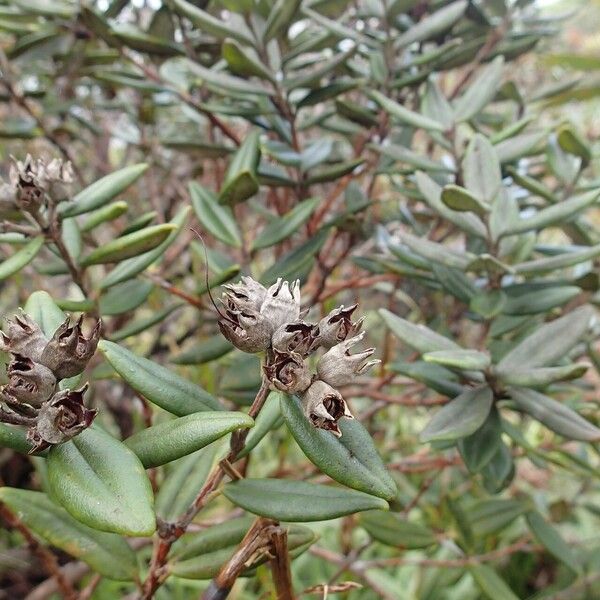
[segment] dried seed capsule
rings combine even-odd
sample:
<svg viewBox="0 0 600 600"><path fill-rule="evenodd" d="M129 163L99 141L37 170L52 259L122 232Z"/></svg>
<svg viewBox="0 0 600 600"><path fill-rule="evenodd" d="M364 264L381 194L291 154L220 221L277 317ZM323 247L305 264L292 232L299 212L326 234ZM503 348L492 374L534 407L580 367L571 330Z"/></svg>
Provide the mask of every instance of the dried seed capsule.
<svg viewBox="0 0 600 600"><path fill-rule="evenodd" d="M229 284L222 286L229 292L224 295L224 303L227 308L231 310L243 310L260 312L260 309L266 297L267 291L265 287L251 277L243 276L240 282L233 284Z"/></svg>
<svg viewBox="0 0 600 600"><path fill-rule="evenodd" d="M255 311L236 311L226 310L225 319L222 315L218 322L219 327L224 337L240 350L250 353L254 353L266 350L270 346L273 330L272 325L268 319L261 314Z"/></svg>
<svg viewBox="0 0 600 600"><path fill-rule="evenodd" d="M275 351L282 353L288 353L293 352L301 356L308 356L316 346L316 341L318 338L318 327L305 321L296 321L281 325L274 333L272 339L272 346Z"/></svg>
<svg viewBox="0 0 600 600"><path fill-rule="evenodd" d="M347 308L342 305L338 308L333 310L318 323L319 333L318 343L322 346L328 349L341 342L356 335L360 331L364 319L362 318L353 324L351 318L352 314L359 304L355 304Z"/></svg>
<svg viewBox="0 0 600 600"><path fill-rule="evenodd" d="M271 323L274 331L282 325L293 322L298 320L300 315L300 280L290 283L279 278L276 283L267 290L267 294L260 311Z"/></svg>
<svg viewBox="0 0 600 600"><path fill-rule="evenodd" d="M329 350L322 356L317 364L317 373L320 379L332 386L336 387L350 383L356 375L360 375L376 364L381 361L377 359L368 361L367 359L374 353L375 349L371 348L357 354L351 355L349 351L351 347L363 339L365 332L338 344Z"/></svg>
<svg viewBox="0 0 600 600"><path fill-rule="evenodd" d="M60 325L46 346L40 358L40 362L52 370L58 379L67 378L82 373L95 351L101 334L101 320L97 321L89 337L85 337L82 332L83 315L72 326L69 317Z"/></svg>
<svg viewBox="0 0 600 600"><path fill-rule="evenodd" d="M36 322L32 320L30 316L21 311L20 314L14 316L13 320L7 320L7 333L1 333L0 337L1 349L8 352L25 356L36 362L40 360L42 353L48 342L45 336Z"/></svg>
<svg viewBox="0 0 600 600"><path fill-rule="evenodd" d="M38 408L53 395L55 390L57 381L51 370L42 364L34 362L29 358L16 353L7 368L8 382L3 389L3 393L15 399L20 403L24 403L36 408Z"/></svg>
<svg viewBox="0 0 600 600"><path fill-rule="evenodd" d="M64 390L57 393L47 402L40 409L36 425L28 430L28 438L34 446L32 452L41 450L51 445L60 444L74 437L90 426L98 411L85 408L83 398L87 388L87 384L78 390Z"/></svg>
<svg viewBox="0 0 600 600"><path fill-rule="evenodd" d="M314 427L330 431L339 438L342 435L337 424L340 418L344 417L352 419L353 417L349 410L345 401L339 392L325 382L320 380L315 380L302 397L302 406L304 414L310 421Z"/></svg>
<svg viewBox="0 0 600 600"><path fill-rule="evenodd" d="M282 353L276 352L274 358L264 369L266 376L276 389L290 394L303 393L310 386L312 379L310 371L300 355L293 353Z"/></svg>

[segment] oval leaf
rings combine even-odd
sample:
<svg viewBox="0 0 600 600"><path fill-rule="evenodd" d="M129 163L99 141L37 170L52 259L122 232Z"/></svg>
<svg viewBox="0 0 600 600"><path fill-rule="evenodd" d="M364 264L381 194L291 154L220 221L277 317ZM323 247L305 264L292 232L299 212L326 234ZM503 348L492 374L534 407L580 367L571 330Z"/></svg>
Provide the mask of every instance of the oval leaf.
<svg viewBox="0 0 600 600"><path fill-rule="evenodd" d="M338 438L328 432L314 427L304 415L297 397L281 396L281 411L288 427L294 438L305 454L314 464L333 479L351 488L389 500L395 497L397 492L395 483L387 471L374 445L372 437L359 421L343 418L338 423L342 436Z"/></svg>
<svg viewBox="0 0 600 600"><path fill-rule="evenodd" d="M19 271L33 260L40 250L44 243L44 236L39 236L34 238L24 246L1 263L0 264L0 281L5 279L13 275Z"/></svg>
<svg viewBox="0 0 600 600"><path fill-rule="evenodd" d="M271 479L244 479L224 485L223 493L233 503L255 514L278 520L293 522L304 522L326 520L370 509L386 509L388 505L385 500L361 492L298 481Z"/></svg>
<svg viewBox="0 0 600 600"><path fill-rule="evenodd" d="M241 428L251 428L254 424L253 419L244 413L238 412L212 411L206 411L196 414L192 414L152 426L141 431L128 438L124 443L138 456L145 468L149 468L162 465L192 453L210 444L228 433Z"/></svg>
<svg viewBox="0 0 600 600"><path fill-rule="evenodd" d="M428 547L436 543L435 533L428 528L420 524L407 521L392 513L381 511L368 511L361 515L360 519L360 523L374 539L384 544L395 547L408 550Z"/></svg>
<svg viewBox="0 0 600 600"><path fill-rule="evenodd" d="M101 340L98 345L98 349L102 352L107 360L117 372L130 386L149 400L167 411L178 416L184 416L195 412L219 410L222 408L216 399L203 389L160 365L147 359L138 356L126 349L112 342Z"/></svg>
<svg viewBox="0 0 600 600"><path fill-rule="evenodd" d="M92 528L132 536L151 536L156 528L153 506L153 495L152 488L141 463L135 454L119 441L98 428L90 428L66 443L52 447L49 452L47 461L49 485L53 495L73 517Z"/></svg>
<svg viewBox="0 0 600 600"><path fill-rule="evenodd" d="M443 350L439 351L429 352L423 355L423 359L427 362L433 363L452 368L463 370L477 370L482 371L488 368L491 364L491 360L488 354L474 350Z"/></svg>

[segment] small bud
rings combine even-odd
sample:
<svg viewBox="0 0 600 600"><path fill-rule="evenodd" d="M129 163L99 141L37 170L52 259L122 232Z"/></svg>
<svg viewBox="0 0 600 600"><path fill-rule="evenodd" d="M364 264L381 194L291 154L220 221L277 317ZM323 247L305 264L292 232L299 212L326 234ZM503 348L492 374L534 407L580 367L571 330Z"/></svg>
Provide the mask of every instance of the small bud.
<svg viewBox="0 0 600 600"><path fill-rule="evenodd" d="M265 315L271 323L274 330L287 323L293 322L299 320L300 310L300 284L299 279L291 283L278 278L277 282L267 290L266 297L260 309L261 314Z"/></svg>
<svg viewBox="0 0 600 600"><path fill-rule="evenodd" d="M328 349L345 340L356 335L360 331L363 321L363 317L354 324L350 317L359 304L355 304L347 308L342 305L338 308L333 310L319 322L319 337L318 341L320 345Z"/></svg>
<svg viewBox="0 0 600 600"><path fill-rule="evenodd" d="M377 359L368 361L366 360L374 353L375 349L371 348L357 354L351 355L349 351L352 346L359 342L364 338L365 332L338 344L329 350L322 356L317 364L317 373L320 379L332 386L337 387L350 383L355 376L363 373L376 364L381 361Z"/></svg>
<svg viewBox="0 0 600 600"><path fill-rule="evenodd" d="M78 375L84 370L95 351L98 343L101 331L101 320L97 321L91 335L87 338L83 335L81 327L83 319L83 314L76 323L71 327L70 316L60 325L46 346L39 361L52 370L58 379L62 379Z"/></svg>
<svg viewBox="0 0 600 600"><path fill-rule="evenodd" d="M258 312L249 310L245 311L238 311L226 310L225 318L221 317L218 322L219 327L224 337L240 350L250 353L254 353L266 350L270 346L273 330L272 325L268 319Z"/></svg>
<svg viewBox="0 0 600 600"><path fill-rule="evenodd" d="M22 312L12 319L7 321L7 333L0 333L0 345L2 350L15 354L19 354L31 359L35 362L39 362L43 351L48 342L47 339L36 322L32 320L30 316Z"/></svg>
<svg viewBox="0 0 600 600"><path fill-rule="evenodd" d="M301 393L305 392L311 384L312 378L310 371L300 355L293 353L280 353L276 352L274 358L264 369L266 376L276 389L290 394Z"/></svg>
<svg viewBox="0 0 600 600"><path fill-rule="evenodd" d="M233 284L229 284L222 286L229 292L224 294L225 302L224 302L228 309L233 310L247 310L259 312L267 293L266 288L252 278L253 277L243 276L240 282Z"/></svg>
<svg viewBox="0 0 600 600"><path fill-rule="evenodd" d="M302 406L304 414L310 421L314 427L330 431L337 437L341 437L341 432L337 424L340 418L344 417L353 419L345 401L339 392L325 382L320 380L315 380L302 397Z"/></svg>
<svg viewBox="0 0 600 600"><path fill-rule="evenodd" d="M90 426L96 415L97 411L88 409L83 405L83 397L87 389L87 384L78 390L64 390L57 393L47 402L40 409L36 425L28 430L28 438L34 445L32 452L41 450L51 445L63 443L74 437Z"/></svg>
<svg viewBox="0 0 600 600"><path fill-rule="evenodd" d="M55 390L56 386L56 379L52 371L45 366L19 354L15 354L7 369L8 382L3 389L3 393L15 399L19 402L38 408L47 400L51 397Z"/></svg>
<svg viewBox="0 0 600 600"><path fill-rule="evenodd" d="M318 338L318 327L305 321L295 321L297 322L288 323L281 325L274 333L272 339L272 346L275 351L282 353L295 353L301 356L308 356L316 346L316 341Z"/></svg>

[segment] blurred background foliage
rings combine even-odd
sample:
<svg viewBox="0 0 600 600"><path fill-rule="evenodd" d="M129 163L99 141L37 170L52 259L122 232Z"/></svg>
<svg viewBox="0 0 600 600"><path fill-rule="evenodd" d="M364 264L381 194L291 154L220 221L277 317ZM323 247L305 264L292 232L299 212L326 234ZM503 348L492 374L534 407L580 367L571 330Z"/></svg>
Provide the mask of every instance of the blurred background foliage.
<svg viewBox="0 0 600 600"><path fill-rule="evenodd" d="M219 334L205 288L205 268L212 288L248 272L269 285L279 276L302 279L305 305L317 319L339 304L357 302L382 369L343 391L355 413L368 429L399 490L387 513L371 512L309 524L319 539L292 561L294 590L311 598L334 592L351 599L475 600L481 598L590 599L600 597L600 504L598 442L598 326L578 306L599 304L600 213L595 194L600 187L600 2L550 2L366 0L262 1L125 1L0 0L0 156L5 180L11 155L68 158L75 166L75 193L112 173L145 162L126 183L80 213L90 189L64 205L60 233L82 279L78 282L50 240L30 264L1 283L0 309L7 317L36 290L46 290L64 312L100 312L107 339L174 370L220 399L230 410L249 406L260 384L259 359L234 350ZM171 417L122 380L99 352L89 369L91 405L101 410L97 420L119 440ZM302 452L274 407L245 468L249 476L331 482ZM170 519L183 512L226 447L212 445L176 462L150 470L158 514ZM492 383L504 358L547 321L580 315L518 356L524 369L532 355L556 354L517 384L569 407L566 428L555 404L548 404L550 416L519 407ZM0 597L40 599L60 593L15 530L2 531ZM171 575L156 593L158 599L196 599L233 547L216 556L173 549ZM483 384L484 372L501 410L489 409L475 429L442 434L429 421L469 386ZM88 266L82 258L120 236L168 222L178 225L156 255L144 254L115 266ZM62 545L38 532L76 588L98 600L134 595L136 585L95 576ZM45 459L18 454L6 440L0 455L2 486L48 491ZM266 565L236 582L232 598L260 598L274 592ZM199 514L194 532L243 514L241 508L221 496ZM514 203L493 211L494 197L484 198L488 168ZM16 254L26 241L8 226L0 239L4 258ZM441 347L420 341L421 330L405 329L404 322L425 324L446 338ZM142 574L146 574L151 547L134 541ZM473 353L447 356L449 338ZM187 225L198 227L207 242L207 261L201 245ZM437 15L438 22L418 30L418 23ZM592 365L582 378L577 363Z"/></svg>

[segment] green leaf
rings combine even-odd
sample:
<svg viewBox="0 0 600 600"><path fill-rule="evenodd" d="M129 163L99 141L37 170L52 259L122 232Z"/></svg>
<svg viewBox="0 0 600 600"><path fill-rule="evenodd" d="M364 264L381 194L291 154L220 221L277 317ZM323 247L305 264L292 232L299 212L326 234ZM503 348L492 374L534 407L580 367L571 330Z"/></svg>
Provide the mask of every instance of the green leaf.
<svg viewBox="0 0 600 600"><path fill-rule="evenodd" d="M458 383L458 379L455 373L441 366L420 361L410 362L402 362L398 361L390 364L388 368L393 372L401 374L423 383L433 390L449 397L456 397L462 393L463 387Z"/></svg>
<svg viewBox="0 0 600 600"><path fill-rule="evenodd" d="M514 272L520 274L535 274L547 272L570 267L595 258L600 255L600 244L598 244L582 250L567 251L562 254L546 258L529 261L514 265Z"/></svg>
<svg viewBox="0 0 600 600"><path fill-rule="evenodd" d="M501 442L501 435L502 431L500 419L498 412L493 406L484 422L474 433L458 441L458 447L464 462L471 473L476 473L482 470L492 459L497 452Z"/></svg>
<svg viewBox="0 0 600 600"><path fill-rule="evenodd" d="M245 77L254 76L274 82L274 76L270 71L260 60L254 51L247 46L243 47L233 39L227 39L223 42L221 50L223 58L227 63L229 70L237 75Z"/></svg>
<svg viewBox="0 0 600 600"><path fill-rule="evenodd" d="M441 172L453 172L453 169L442 163L431 159L418 152L416 152L408 148L397 144L388 143L384 145L378 144L369 144L368 146L370 149L394 160L426 171Z"/></svg>
<svg viewBox="0 0 600 600"><path fill-rule="evenodd" d="M219 203L232 205L243 201L256 194L259 189L259 184L257 178L257 168L260 157L259 138L259 132L256 129L248 134L241 145L232 158L223 183L219 196Z"/></svg>
<svg viewBox="0 0 600 600"><path fill-rule="evenodd" d="M280 277L286 280L291 281L297 278L303 279L311 270L316 256L324 244L329 232L326 228L323 228L305 242L281 258L264 272L260 278L260 282L264 285L272 285Z"/></svg>
<svg viewBox="0 0 600 600"><path fill-rule="evenodd" d="M506 527L525 512L526 507L523 501L512 499L500 499L492 498L490 499L480 500L468 506L466 511L473 533L476 538L482 538L497 533Z"/></svg>
<svg viewBox="0 0 600 600"><path fill-rule="evenodd" d="M449 247L442 244L431 241L426 238L417 237L404 231L399 231L398 235L401 241L413 251L418 254L427 259L438 263L450 268L454 268L464 271L479 257L469 252L462 252L454 250Z"/></svg>
<svg viewBox="0 0 600 600"><path fill-rule="evenodd" d="M581 568L573 552L560 535L556 528L546 521L542 515L536 510L531 510L526 515L527 523L533 535L538 542L547 549L549 553L569 567L573 572L580 574Z"/></svg>
<svg viewBox="0 0 600 600"><path fill-rule="evenodd" d="M148 297L154 288L154 283L150 281L141 281L137 279L133 279L117 285L111 288L99 298L99 306L100 314L104 316L113 316L122 314L133 310L142 304Z"/></svg>
<svg viewBox="0 0 600 600"><path fill-rule="evenodd" d="M23 247L6 259L0 263L0 281L5 279L15 274L32 261L38 253L44 244L44 236L39 236L34 238Z"/></svg>
<svg viewBox="0 0 600 600"><path fill-rule="evenodd" d="M270 85L255 80L251 81L244 78L231 76L222 71L206 68L199 64L188 59L182 59L182 63L189 72L199 78L201 83L220 94L225 95L229 93L245 95L264 96L270 96L275 94L274 88Z"/></svg>
<svg viewBox="0 0 600 600"><path fill-rule="evenodd" d="M493 204L497 197L502 185L502 179L499 160L496 151L487 138L480 134L476 134L469 143L463 161L463 171L465 186L476 198L485 204Z"/></svg>
<svg viewBox="0 0 600 600"><path fill-rule="evenodd" d="M162 243L152 250L141 255L124 261L114 268L100 283L100 289L103 290L122 282L132 278L158 260L175 240L187 220L191 208L185 207L174 217L171 223L176 226Z"/></svg>
<svg viewBox="0 0 600 600"><path fill-rule="evenodd" d="M394 119L402 123L414 126L415 127L435 131L444 131L444 125L427 117L408 109L376 90L367 91L368 96L378 104Z"/></svg>
<svg viewBox="0 0 600 600"><path fill-rule="evenodd" d="M551 225L571 220L572 217L595 202L600 195L600 190L594 190L592 191L561 202L538 211L534 216L523 219L509 226L503 235L509 235L526 232L532 230L541 230Z"/></svg>
<svg viewBox="0 0 600 600"><path fill-rule="evenodd" d="M124 539L118 535L98 531L72 518L66 510L55 504L43 493L28 490L3 487L0 491L0 501L10 508L24 525L42 538L52 546L66 552L75 558L83 561L99 574L110 579L121 581L133 581L138 579L137 561L134 553Z"/></svg>
<svg viewBox="0 0 600 600"><path fill-rule="evenodd" d="M173 56L179 54L184 54L184 49L182 45L167 41L162 37L158 37L145 32L138 27L130 23L111 22L110 27L111 33L121 42L126 46L136 51L159 56Z"/></svg>
<svg viewBox="0 0 600 600"><path fill-rule="evenodd" d="M60 205L58 210L59 214L62 218L71 217L92 211L102 206L107 203L137 180L148 168L147 163L142 163L123 168L104 177L95 182L81 191L69 202Z"/></svg>
<svg viewBox="0 0 600 600"><path fill-rule="evenodd" d="M10 448L24 454L28 454L32 448L32 444L27 439L26 429L17 426L0 423L0 447L5 448Z"/></svg>
<svg viewBox="0 0 600 600"><path fill-rule="evenodd" d="M455 117L457 122L466 121L478 114L494 97L501 84L502 75L504 63L504 57L501 55L495 58L481 70L477 77L470 83L466 91L456 102L454 108Z"/></svg>
<svg viewBox="0 0 600 600"><path fill-rule="evenodd" d="M309 460L336 481L354 489L389 500L395 497L397 492L395 483L387 471L374 445L371 435L359 421L343 418L338 422L342 435L339 439L329 432L315 428L303 414L299 401L296 397L281 396L281 410L289 430L300 447Z"/></svg>
<svg viewBox="0 0 600 600"><path fill-rule="evenodd" d="M544 324L535 332L526 338L504 356L498 365L498 369L503 370L529 368L546 366L557 362L567 354L586 332L594 313L593 309L588 306L583 306L554 321Z"/></svg>
<svg viewBox="0 0 600 600"><path fill-rule="evenodd" d="M498 575L491 567L483 564L469 566L468 569L473 578L484 594L491 600L519 600L518 596L516 596L510 588Z"/></svg>
<svg viewBox="0 0 600 600"><path fill-rule="evenodd" d="M437 543L435 535L433 531L423 525L405 520L390 512L377 510L379 511L367 511L360 516L360 524L369 534L374 539L386 545L391 546L405 550L409 550L429 547Z"/></svg>
<svg viewBox="0 0 600 600"><path fill-rule="evenodd" d="M219 240L231 246L239 248L242 244L241 234L230 209L220 205L216 196L207 189L196 182L189 182L189 190L193 208L199 220L210 233Z"/></svg>
<svg viewBox="0 0 600 600"><path fill-rule="evenodd" d="M190 454L208 445L225 435L237 429L253 427L254 423L253 419L244 413L238 412L214 411L205 411L198 413L163 422L145 429L126 439L124 443L138 456L145 468L156 467Z"/></svg>
<svg viewBox="0 0 600 600"><path fill-rule="evenodd" d="M470 309L488 320L499 314L502 310L507 300L506 295L502 290L490 290L489 291L481 292L473 297L470 302Z"/></svg>
<svg viewBox="0 0 600 600"><path fill-rule="evenodd" d="M472 370L481 371L485 370L490 366L491 362L490 356L486 353L473 350L466 350L459 349L455 350L445 350L428 352L423 355L423 360L451 368L463 370Z"/></svg>
<svg viewBox="0 0 600 600"><path fill-rule="evenodd" d="M138 356L126 349L112 342L101 340L98 345L98 349L103 353L106 359L122 378L135 390L152 402L167 411L178 416L183 416L202 411L220 410L222 408L216 399L201 388L162 366L147 359Z"/></svg>
<svg viewBox="0 0 600 600"><path fill-rule="evenodd" d="M394 40L394 48L402 48L415 42L419 42L433 38L452 27L462 16L467 8L468 3L464 0L459 0L448 5L440 9L425 17Z"/></svg>
<svg viewBox="0 0 600 600"><path fill-rule="evenodd" d="M309 218L319 203L320 198L310 198L299 203L290 211L281 217L275 219L268 224L254 241L252 245L252 250L257 250L272 246L289 237L303 225Z"/></svg>
<svg viewBox="0 0 600 600"><path fill-rule="evenodd" d="M208 363L221 357L232 351L234 348L232 344L222 336L215 336L196 343L179 354L174 357L171 362L181 365L195 365Z"/></svg>
<svg viewBox="0 0 600 600"><path fill-rule="evenodd" d="M277 0L270 10L263 35L263 43L266 43L270 40L278 36L283 28L288 28L292 20L296 15L302 0Z"/></svg>
<svg viewBox="0 0 600 600"><path fill-rule="evenodd" d="M454 112L451 105L441 91L435 79L429 77L426 84L426 91L421 103L421 110L424 115L443 124L445 130L450 130L454 125Z"/></svg>
<svg viewBox="0 0 600 600"><path fill-rule="evenodd" d="M81 232L88 232L103 223L116 219L128 210L128 204L124 201L116 201L91 212L81 226Z"/></svg>
<svg viewBox="0 0 600 600"><path fill-rule="evenodd" d="M175 310L184 305L180 303L168 306L161 310L152 312L149 316L130 321L123 327L117 330L109 336L110 341L117 342L142 332L161 322Z"/></svg>
<svg viewBox="0 0 600 600"><path fill-rule="evenodd" d="M425 201L430 206L445 219L472 235L482 238L486 238L487 234L486 228L483 222L474 214L464 213L457 212L447 207L441 200L442 188L430 177L421 171L417 171L415 177L416 184Z"/></svg>
<svg viewBox="0 0 600 600"><path fill-rule="evenodd" d="M24 307L24 311L31 316L34 321L40 326L43 332L47 337L51 337L59 326L64 322L66 316L60 308L56 304L50 295L44 291L36 291L30 295Z"/></svg>
<svg viewBox="0 0 600 600"><path fill-rule="evenodd" d="M582 363L576 363L570 365L555 367L523 369L514 368L506 369L497 368L494 373L498 380L505 384L522 387L543 388L555 382L575 379L581 377L588 369L589 365Z"/></svg>
<svg viewBox="0 0 600 600"><path fill-rule="evenodd" d="M502 164L513 162L527 155L534 153L539 148L541 143L547 136L547 131L538 131L536 132L526 133L510 138L499 143L494 146L498 159Z"/></svg>
<svg viewBox="0 0 600 600"><path fill-rule="evenodd" d="M261 410L255 419L255 424L246 438L244 447L237 457L242 458L247 455L253 450L278 423L281 423L281 412L280 403L286 401L286 395L278 391L271 391L268 396Z"/></svg>
<svg viewBox="0 0 600 600"><path fill-rule="evenodd" d="M224 22L191 3L184 0L169 0L169 4L175 11L189 19L200 31L208 33L220 39L230 37L234 38L243 43L251 45L253 42L251 37L245 32L236 27L229 27Z"/></svg>
<svg viewBox="0 0 600 600"><path fill-rule="evenodd" d="M566 286L549 287L542 290L536 290L512 297L509 296L502 310L503 313L510 315L521 315L542 313L563 305L581 294L581 289L576 286Z"/></svg>
<svg viewBox="0 0 600 600"><path fill-rule="evenodd" d="M518 409L527 413L553 431L570 439L595 442L600 441L600 429L566 406L539 392L529 389L514 387L507 391Z"/></svg>
<svg viewBox="0 0 600 600"><path fill-rule="evenodd" d="M583 166L587 165L590 161L592 157L591 151L587 143L576 130L570 126L566 125L560 128L557 134L557 139L558 143L563 150L575 156L579 157L582 161Z"/></svg>
<svg viewBox="0 0 600 600"><path fill-rule="evenodd" d="M427 442L441 440L454 440L466 437L472 434L481 427L490 412L493 402L493 394L491 389L485 385L477 388L468 389L440 409L430 421L420 435L420 441Z"/></svg>
<svg viewBox="0 0 600 600"><path fill-rule="evenodd" d="M48 480L53 496L74 518L95 529L132 536L151 536L156 528L152 488L141 463L134 453L119 441L100 429L93 427L86 430L68 442L52 447L48 453Z"/></svg>
<svg viewBox="0 0 600 600"><path fill-rule="evenodd" d="M156 495L156 513L166 521L174 521L184 513L192 503L205 482L213 466L214 460L219 450L219 444L213 444L175 461L166 467L167 474Z"/></svg>
<svg viewBox="0 0 600 600"><path fill-rule="evenodd" d="M485 489L491 494L497 494L508 486L514 475L515 470L514 463L510 449L501 440L497 451L489 462L483 468L481 472Z"/></svg>
<svg viewBox="0 0 600 600"><path fill-rule="evenodd" d="M423 325L414 324L392 313L386 309L380 309L379 313L386 325L399 340L422 354L429 352L444 350L461 350L460 346L448 338L437 333Z"/></svg>
<svg viewBox="0 0 600 600"><path fill-rule="evenodd" d="M454 184L447 184L444 188L441 194L441 199L443 203L451 209L457 211L470 211L482 216L487 215L491 208L474 196L466 189Z"/></svg>
<svg viewBox="0 0 600 600"><path fill-rule="evenodd" d="M385 500L358 491L298 481L266 478L268 479L245 479L224 485L223 494L235 504L255 514L282 521L297 522L319 521L332 519L349 514L372 509L386 509L388 505Z"/></svg>
<svg viewBox="0 0 600 600"><path fill-rule="evenodd" d="M175 224L167 223L146 228L115 239L100 247L95 249L80 261L81 266L119 262L124 260L147 252L159 246L177 227Z"/></svg>

